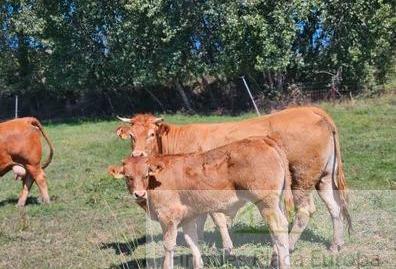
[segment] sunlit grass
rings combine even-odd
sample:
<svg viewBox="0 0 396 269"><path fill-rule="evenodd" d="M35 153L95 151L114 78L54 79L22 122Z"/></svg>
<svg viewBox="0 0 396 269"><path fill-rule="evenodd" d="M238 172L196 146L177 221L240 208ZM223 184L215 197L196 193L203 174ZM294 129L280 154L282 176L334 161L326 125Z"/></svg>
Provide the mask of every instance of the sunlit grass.
<svg viewBox="0 0 396 269"><path fill-rule="evenodd" d="M0 190L0 268L106 268L113 267L138 268L142 266L146 251L146 247L142 242L146 235L146 218L144 212L134 204L126 192L125 183L121 180L113 180L106 174L106 169L109 164L118 164L131 150L128 142L118 140L114 132L119 123L115 121L100 121L63 124L46 124L45 128L54 144L56 150L54 160L47 170L49 189L53 203L47 207L35 203L38 195L37 186L33 187L30 202L24 210L19 210L14 206L21 186L10 174L1 179ZM362 189L387 190L395 188L396 172L396 99L394 95L388 95L379 99L361 100L334 105L327 103L321 104L333 117L339 128L341 135L342 152L349 186L353 189ZM382 204L377 196L365 193L354 192L354 210L360 214L357 218L360 222L355 229L358 235L364 237L363 230L368 229L369 236L375 237L380 247L385 249L391 247L384 244L393 233L391 228L392 216L395 212L388 199ZM320 253L327 253L326 247L331 237L331 222L322 205L310 225L310 229L304 235L296 255L308 254L319 249ZM245 114L238 117L214 116L189 116L177 114L175 115L163 115L168 122L184 124L195 122L210 122L227 121L251 117L255 114ZM245 239L236 249L236 253L248 257L270 252L271 246L267 243L259 244L256 239L250 243ZM245 214L233 225L233 232L239 232L254 229L259 233L267 229L264 223L255 223L257 219ZM212 264L217 264L221 253L211 245L219 246L221 242L218 233L213 231L213 225L208 224L208 236L212 238L210 243L203 246L205 255L213 256ZM354 236L348 243L349 254L355 248L369 251L370 238L360 239ZM382 228L374 227L374 218L381 207L381 218L391 217ZM363 207L368 217L366 229L363 221L363 212L359 208L361 202L365 202ZM161 242L156 243L158 258L162 255ZM159 230L154 230L155 239L160 240ZM183 253L190 253L184 249L178 249ZM249 222L247 217L254 219L253 223ZM319 237L322 241L316 242Z"/></svg>

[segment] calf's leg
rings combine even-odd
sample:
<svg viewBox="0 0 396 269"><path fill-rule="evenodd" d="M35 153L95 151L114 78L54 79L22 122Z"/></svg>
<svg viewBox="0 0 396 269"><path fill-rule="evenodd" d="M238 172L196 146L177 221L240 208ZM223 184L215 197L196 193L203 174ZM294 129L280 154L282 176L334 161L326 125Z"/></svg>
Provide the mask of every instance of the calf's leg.
<svg viewBox="0 0 396 269"><path fill-rule="evenodd" d="M23 177L22 184L22 188L17 205L18 207L22 207L25 206L27 198L33 182L33 178L29 175L25 175L27 176Z"/></svg>
<svg viewBox="0 0 396 269"><path fill-rule="evenodd" d="M222 240L223 248L228 254L232 252L233 247L233 243L229 234L226 216L222 213L212 212L210 214L216 226L219 228Z"/></svg>
<svg viewBox="0 0 396 269"><path fill-rule="evenodd" d="M173 263L174 249L176 245L177 233L177 224L173 222L166 224L162 224L163 229L163 233L164 245L165 255L163 263L163 269L172 269L173 267Z"/></svg>
<svg viewBox="0 0 396 269"><path fill-rule="evenodd" d="M260 212L262 216L268 224L272 239L274 244L274 248L277 254L277 268L285 269L286 268L290 268L289 244L288 231L288 224L287 220L279 206L279 199L274 199L274 201L269 204L265 204L262 202L258 205ZM273 262L270 263L273 264Z"/></svg>
<svg viewBox="0 0 396 269"><path fill-rule="evenodd" d="M182 225L185 240L192 252L193 258L193 268L195 269L199 269L203 268L203 262L200 251L198 247L198 238L197 231L195 223L195 221L191 221L186 223Z"/></svg>

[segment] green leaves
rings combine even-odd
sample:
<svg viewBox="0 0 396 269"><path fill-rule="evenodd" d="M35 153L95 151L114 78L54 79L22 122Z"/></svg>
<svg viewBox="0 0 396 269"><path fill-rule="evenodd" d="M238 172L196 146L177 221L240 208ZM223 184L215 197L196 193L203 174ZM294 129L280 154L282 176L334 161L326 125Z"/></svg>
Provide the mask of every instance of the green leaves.
<svg viewBox="0 0 396 269"><path fill-rule="evenodd" d="M282 88L285 84L273 85L271 76L284 77L285 83L303 81L328 80L327 76L317 76L316 71L336 72L340 67L346 88L351 83L363 84L370 80L381 82L385 80L394 58L395 47L394 43L396 26L395 7L391 1L378 0L336 1L301 0L293 1L266 1L260 0L238 1L212 0L157 0L153 1L145 0L92 1L80 0L54 1L44 0L5 1L1 5L1 18L5 29L0 38L0 82L4 87L18 89L22 87L18 81L25 81L22 86L50 91L65 92L74 91L78 93L86 89L101 89L122 87L126 85L159 86L173 86L176 80L187 86L207 75L222 77L226 81L231 81L242 73L260 77L264 74L273 74L264 77L262 82L270 87Z"/></svg>

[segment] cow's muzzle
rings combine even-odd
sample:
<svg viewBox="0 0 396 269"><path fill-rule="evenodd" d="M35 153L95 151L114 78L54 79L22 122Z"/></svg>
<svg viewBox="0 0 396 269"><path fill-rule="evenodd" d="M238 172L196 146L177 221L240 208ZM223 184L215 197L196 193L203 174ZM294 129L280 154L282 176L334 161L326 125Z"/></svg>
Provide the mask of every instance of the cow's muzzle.
<svg viewBox="0 0 396 269"><path fill-rule="evenodd" d="M133 194L136 200L140 200L147 199L147 193L144 189L143 191L134 191Z"/></svg>

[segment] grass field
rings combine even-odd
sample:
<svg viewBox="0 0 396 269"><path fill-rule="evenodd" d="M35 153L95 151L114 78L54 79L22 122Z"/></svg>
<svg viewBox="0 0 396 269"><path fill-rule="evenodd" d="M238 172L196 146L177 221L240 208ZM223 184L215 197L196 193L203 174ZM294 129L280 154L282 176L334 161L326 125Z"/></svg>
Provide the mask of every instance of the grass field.
<svg viewBox="0 0 396 269"><path fill-rule="evenodd" d="M56 148L54 160L47 170L49 189L53 202L46 207L37 203L38 191L35 185L24 210L14 207L21 187L10 175L2 177L0 187L0 268L143 268L146 254L150 261L158 263L162 254L161 237L157 224L147 222L143 211L134 204L127 194L124 182L113 180L105 173L108 164L116 164L130 152L129 143L118 140L114 131L119 122L113 121L67 123L65 124L46 124L46 129ZM395 191L396 185L396 95L388 95L377 99L365 100L333 105L326 103L321 104L333 117L340 130L342 150L348 183L351 189L351 210L355 229L350 238L346 237L346 246L340 254L331 255L327 250L332 234L330 218L321 202L317 201L317 211L292 256L293 264L296 268L342 268L396 268L396 237L395 233L396 221ZM267 264L271 248L265 224L259 219L256 211L250 206L241 211L232 228L238 259L223 259L219 248L221 241L211 222L207 223L206 242L202 246L207 266L223 268L257 268L259 264ZM250 117L254 114L248 114L238 117L165 115L166 121L178 123L226 121ZM144 244L148 229L156 243ZM189 251L184 247L178 247L176 256L181 257Z"/></svg>

